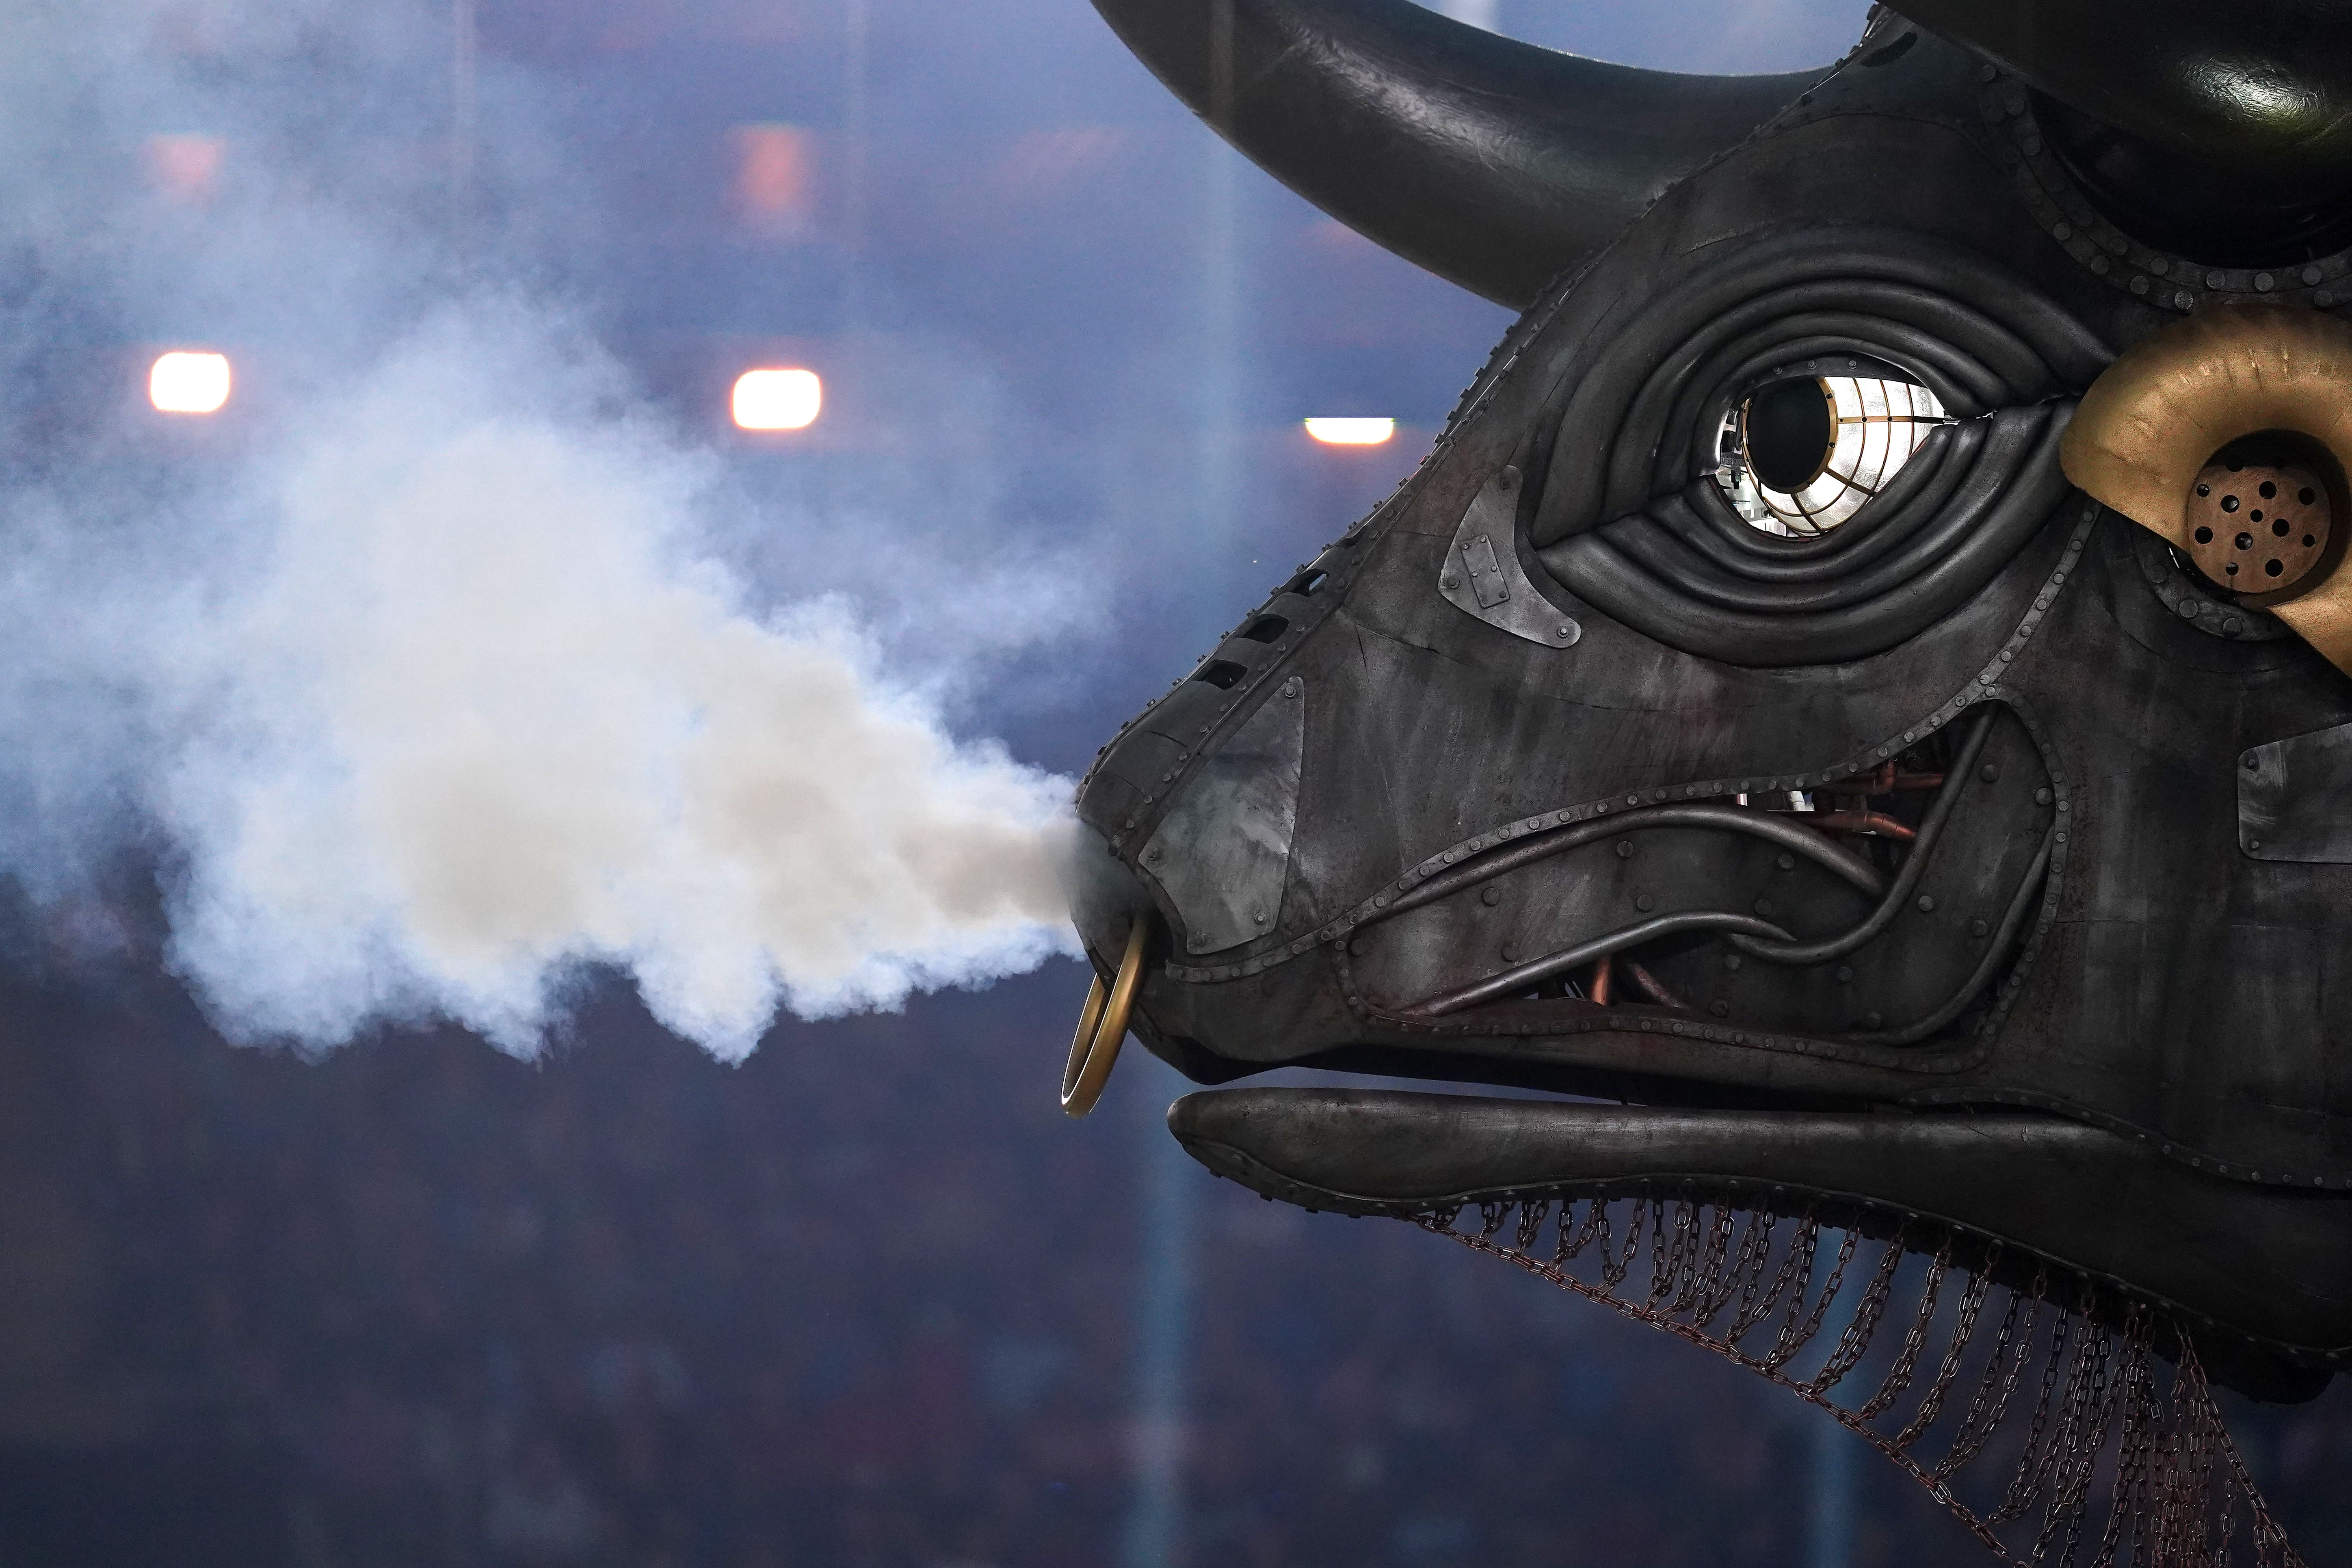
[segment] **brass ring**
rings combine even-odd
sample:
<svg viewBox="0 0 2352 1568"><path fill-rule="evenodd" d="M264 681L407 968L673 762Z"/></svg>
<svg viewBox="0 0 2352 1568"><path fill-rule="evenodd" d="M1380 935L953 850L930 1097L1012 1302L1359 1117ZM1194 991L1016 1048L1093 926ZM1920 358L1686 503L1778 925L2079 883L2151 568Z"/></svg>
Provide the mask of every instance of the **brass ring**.
<svg viewBox="0 0 2352 1568"><path fill-rule="evenodd" d="M1066 1115L1085 1117L1098 1101L1118 1058L1142 974L1150 917L1139 914L1133 922L1117 977L1107 993L1098 974L1092 981L1063 1079L1061 1102Z"/></svg>

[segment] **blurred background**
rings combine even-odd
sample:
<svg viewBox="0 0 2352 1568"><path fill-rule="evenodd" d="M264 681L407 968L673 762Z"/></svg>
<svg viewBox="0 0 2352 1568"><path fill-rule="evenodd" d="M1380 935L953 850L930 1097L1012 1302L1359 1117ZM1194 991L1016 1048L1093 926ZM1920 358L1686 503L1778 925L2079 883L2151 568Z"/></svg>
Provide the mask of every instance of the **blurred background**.
<svg viewBox="0 0 2352 1568"><path fill-rule="evenodd" d="M453 1027L386 1025L331 1052L228 1044L167 962L172 848L136 832L93 855L67 891L9 881L0 1031L0 1563L194 1568L529 1563L677 1568L1173 1568L1173 1564L1858 1568L1980 1561L1973 1542L1829 1422L1736 1371L1403 1225L1308 1215L1218 1184L1179 1155L1159 1120L1181 1081L1134 1051L1090 1120L1062 1118L1053 1090L1085 981L1076 963L828 1022L786 1018L738 1066L666 1034L623 976L589 974L533 1060ZM82 130L91 161L63 170L20 138L0 151L18 215L70 182L118 183L114 221L225 244L289 136L320 150L305 179L406 193L425 271L494 270L562 300L735 500L723 553L767 602L837 595L955 731L1067 775L1266 590L1407 475L1508 318L1375 249L1245 166L1168 99L1080 0L467 0L401 13L397 79L372 84L320 41L392 23L344 0L294 6L272 53L261 129L158 93ZM98 307L50 240L9 256L5 455L24 473L89 462L89 426L134 443L144 473L196 488L318 364L299 291L117 286ZM1760 72L1827 62L1861 32L1858 0L1469 0L1456 15L1540 43L1644 66ZM2248 1454L2315 1563L2352 1552L2347 1401L2241 1415ZM134 8L139 46L236 103L249 38L230 5ZM20 2L52 23L13 70L68 77L120 39Z"/></svg>

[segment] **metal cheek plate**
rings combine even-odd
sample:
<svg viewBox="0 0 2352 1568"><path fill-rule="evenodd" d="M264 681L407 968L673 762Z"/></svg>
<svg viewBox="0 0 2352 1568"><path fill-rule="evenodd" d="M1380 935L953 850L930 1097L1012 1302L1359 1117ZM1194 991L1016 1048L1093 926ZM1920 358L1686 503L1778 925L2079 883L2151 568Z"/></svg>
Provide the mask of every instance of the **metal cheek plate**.
<svg viewBox="0 0 2352 1568"><path fill-rule="evenodd" d="M1517 518L1521 479L1518 468L1507 465L1486 482L1467 508L1440 572L1440 595L1458 608L1519 638L1559 649L1571 646L1580 637L1580 626L1545 599L1529 581L1517 557Z"/></svg>
<svg viewBox="0 0 2352 1568"><path fill-rule="evenodd" d="M1158 880L1182 921L1188 952L1200 953L1229 949L1272 932L1278 924L1295 825L1302 764L1305 708L1303 680L1293 675L1215 751L1208 755L1160 822L1141 857L1142 868Z"/></svg>
<svg viewBox="0 0 2352 1568"><path fill-rule="evenodd" d="M2352 723L2251 748L2242 755L2238 781L2238 828L2241 849L2259 860L2352 865Z"/></svg>

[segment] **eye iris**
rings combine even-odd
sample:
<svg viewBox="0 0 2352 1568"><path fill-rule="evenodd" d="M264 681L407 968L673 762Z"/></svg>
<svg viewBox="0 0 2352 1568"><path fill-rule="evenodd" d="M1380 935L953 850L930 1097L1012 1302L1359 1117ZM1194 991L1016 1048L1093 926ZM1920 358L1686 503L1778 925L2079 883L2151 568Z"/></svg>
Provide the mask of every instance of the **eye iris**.
<svg viewBox="0 0 2352 1568"><path fill-rule="evenodd" d="M1950 423L1939 401L1928 388L1891 377L1811 374L1779 376L1756 386L1727 413L1718 437L1716 483L1734 511L1760 531L1786 537L1823 534L1853 516L1895 476L1939 425Z"/></svg>
<svg viewBox="0 0 2352 1568"><path fill-rule="evenodd" d="M1790 379L1763 387L1748 400L1745 417L1746 450L1750 469L1763 487L1785 492L1797 490L1821 473L1830 453L1835 428L1832 405L1818 381Z"/></svg>

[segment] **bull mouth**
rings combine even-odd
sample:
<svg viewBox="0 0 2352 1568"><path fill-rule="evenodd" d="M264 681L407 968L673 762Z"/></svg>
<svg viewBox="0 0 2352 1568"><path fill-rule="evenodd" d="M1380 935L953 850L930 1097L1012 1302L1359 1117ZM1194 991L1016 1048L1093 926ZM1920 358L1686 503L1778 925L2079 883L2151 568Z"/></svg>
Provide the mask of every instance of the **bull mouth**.
<svg viewBox="0 0 2352 1568"><path fill-rule="evenodd" d="M2133 1140L2053 1117L1629 1106L1372 1089L1253 1088L1194 1092L1170 1108L1172 1133L1209 1170L1265 1196L1318 1210L1406 1218L1717 1353L1815 1404L1879 1449L2007 1561L2034 1562L2055 1537L2118 1542L2137 1532L2184 1531L2190 1540L2146 1540L2157 1562L2227 1559L2231 1519L2252 1521L2261 1561L2295 1561L2231 1447L2208 1378L2262 1400L2310 1398L2345 1358L2348 1270L2327 1198L2251 1188L2187 1170Z"/></svg>

